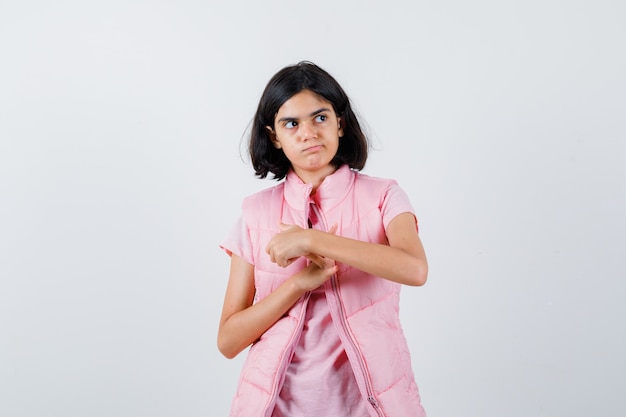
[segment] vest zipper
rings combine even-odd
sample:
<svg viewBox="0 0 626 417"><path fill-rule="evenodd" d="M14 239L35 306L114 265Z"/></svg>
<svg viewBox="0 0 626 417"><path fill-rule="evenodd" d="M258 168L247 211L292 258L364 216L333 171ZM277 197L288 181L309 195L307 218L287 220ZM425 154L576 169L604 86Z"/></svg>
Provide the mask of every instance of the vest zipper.
<svg viewBox="0 0 626 417"><path fill-rule="evenodd" d="M279 394L279 385L284 379L284 375L288 366L291 362L291 359L295 351L295 346L296 338L300 337L304 324L304 319L311 294L311 291L307 291L303 297L303 304L298 319L298 325L291 336L288 344L289 348L285 350L285 353L281 359L281 363L279 369L277 370L277 374L270 398L267 405L265 413L266 417L270 417L274 410L276 399ZM310 188L308 192L310 194ZM308 211L307 214L307 219L308 217Z"/></svg>
<svg viewBox="0 0 626 417"><path fill-rule="evenodd" d="M364 360L352 335L349 330L347 323L344 306L340 296L338 283L335 275L331 279L331 286L337 298L337 301L341 310L339 315L342 328L343 328L352 347L356 353L359 369L362 373L365 384L368 402L371 404L379 416L384 417L373 391L372 384L369 373L367 372Z"/></svg>
<svg viewBox="0 0 626 417"><path fill-rule="evenodd" d="M272 393L266 409L266 417L270 417L273 412L278 394L279 394L279 385L284 378L284 373L291 362L291 358L295 351L295 346L296 338L300 336L301 334L304 323L304 318L311 293L312 292L308 291L304 294L303 303L298 319L298 325L292 334L288 344L289 348L285 350L285 353L289 352L289 354L284 354L281 360L281 364L278 370L274 385L272 389Z"/></svg>
<svg viewBox="0 0 626 417"><path fill-rule="evenodd" d="M367 395L367 400L375 410L378 416L385 417L374 394L371 379L369 374L367 371L363 357L348 327L344 306L341 298L336 274L334 274L330 280L332 290L337 300L340 311L339 315L341 327L344 331L351 346L356 355L359 370L363 377ZM328 231L326 221L321 212L314 202L310 206L312 210L314 210L323 231Z"/></svg>

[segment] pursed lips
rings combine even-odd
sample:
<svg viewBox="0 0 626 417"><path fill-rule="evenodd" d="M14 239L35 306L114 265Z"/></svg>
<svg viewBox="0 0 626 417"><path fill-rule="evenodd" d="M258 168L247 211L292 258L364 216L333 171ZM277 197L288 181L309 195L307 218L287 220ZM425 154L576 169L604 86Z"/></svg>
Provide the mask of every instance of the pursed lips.
<svg viewBox="0 0 626 417"><path fill-rule="evenodd" d="M320 144L316 145L314 145L304 149L303 148L303 152L306 152L315 151L321 148L323 146Z"/></svg>

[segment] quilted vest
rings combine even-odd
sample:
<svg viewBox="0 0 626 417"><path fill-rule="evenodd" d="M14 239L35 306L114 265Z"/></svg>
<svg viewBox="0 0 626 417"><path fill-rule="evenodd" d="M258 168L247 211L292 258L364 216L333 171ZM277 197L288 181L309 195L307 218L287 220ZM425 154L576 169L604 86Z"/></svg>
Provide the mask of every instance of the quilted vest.
<svg viewBox="0 0 626 417"><path fill-rule="evenodd" d="M400 284L368 274L344 264L338 264L339 270L324 286L330 312L353 370L362 396L369 404L370 417L425 417L412 370L408 346L399 321L399 302ZM298 260L286 268L279 267L270 261L265 249L270 238L279 231L279 222L308 227L309 210L315 210L323 227L327 229L336 224L338 236L387 245L383 215L387 195L392 188L398 189L395 181L372 177L352 171L345 164L322 182L311 199L311 185L304 183L292 172L279 184L248 197L243 201L243 216L249 235L252 260L255 270L256 301L264 298L288 278L304 267L306 260ZM236 394L232 404L230 417L270 417L303 325L303 319L308 300L308 292L279 320L251 346L244 364Z"/></svg>

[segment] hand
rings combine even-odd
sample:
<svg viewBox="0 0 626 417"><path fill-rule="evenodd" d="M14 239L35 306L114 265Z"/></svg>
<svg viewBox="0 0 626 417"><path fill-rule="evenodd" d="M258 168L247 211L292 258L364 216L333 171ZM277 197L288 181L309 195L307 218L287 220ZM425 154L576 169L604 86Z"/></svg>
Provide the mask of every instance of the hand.
<svg viewBox="0 0 626 417"><path fill-rule="evenodd" d="M280 232L273 236L266 247L266 251L269 255L271 261L282 267L288 266L299 257L308 255L306 248L306 233L309 231L295 225L289 225L280 223Z"/></svg>
<svg viewBox="0 0 626 417"><path fill-rule="evenodd" d="M337 267L334 261L319 257L320 259L324 260L325 266L321 267L315 263L311 262L308 266L292 277L294 281L302 291L311 291L323 284L337 272Z"/></svg>
<svg viewBox="0 0 626 417"><path fill-rule="evenodd" d="M320 233L320 231L311 229L304 229L296 225L291 225L280 223L280 232L273 236L266 248L266 251L269 255L271 261L282 267L288 266L299 257L305 256L321 268L326 268L327 265L323 258L318 255L309 252L310 241L313 237L313 233ZM338 228L335 224L328 232L334 234Z"/></svg>

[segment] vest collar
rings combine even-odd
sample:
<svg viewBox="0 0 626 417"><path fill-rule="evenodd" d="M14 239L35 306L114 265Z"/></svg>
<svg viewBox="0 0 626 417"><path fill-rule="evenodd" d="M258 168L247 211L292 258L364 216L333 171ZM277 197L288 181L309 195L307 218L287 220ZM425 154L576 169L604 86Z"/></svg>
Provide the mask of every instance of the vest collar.
<svg viewBox="0 0 626 417"><path fill-rule="evenodd" d="M299 210L303 210L309 203L313 199L322 210L327 210L331 209L340 203L348 193L352 187L356 174L349 166L344 164L338 168L335 172L325 178L316 191L315 196L310 196L312 189L312 185L304 183L293 170L289 171L286 178L284 195L287 202L292 208Z"/></svg>

